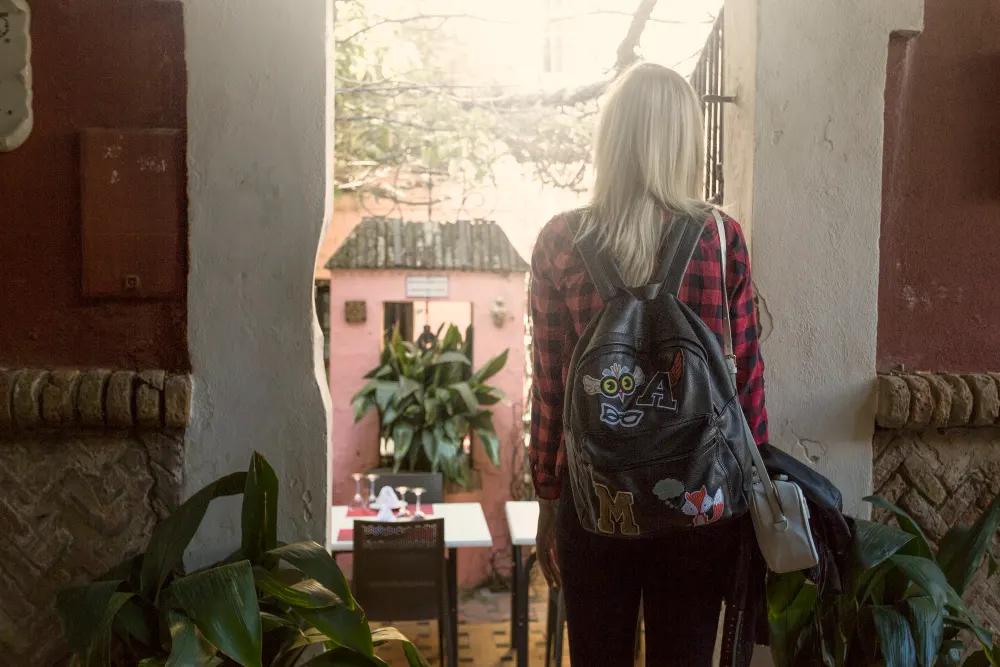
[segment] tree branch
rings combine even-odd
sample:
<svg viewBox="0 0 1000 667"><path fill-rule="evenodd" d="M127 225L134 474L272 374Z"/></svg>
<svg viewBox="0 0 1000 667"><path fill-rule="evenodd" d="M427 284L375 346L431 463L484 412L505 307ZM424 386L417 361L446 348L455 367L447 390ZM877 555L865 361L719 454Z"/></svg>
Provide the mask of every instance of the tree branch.
<svg viewBox="0 0 1000 667"><path fill-rule="evenodd" d="M616 60L610 78L581 86L562 89L555 91L513 95L492 100L489 105L498 109L508 109L516 107L528 107L536 105L554 106L575 105L599 98L611 83L639 58L635 52L644 29L658 0L640 0L627 33L616 51ZM476 106L480 104L474 101L467 106Z"/></svg>
<svg viewBox="0 0 1000 667"><path fill-rule="evenodd" d="M490 18L471 14L461 13L457 14L425 14L417 15L401 18L384 18L356 31L345 38L336 40L336 44L345 44L358 36L375 28L388 24L402 24L411 22L431 19L435 19L445 21L453 19L470 19L488 22L509 24L513 22L507 20Z"/></svg>
<svg viewBox="0 0 1000 667"><path fill-rule="evenodd" d="M657 3L657 0L641 0L639 5L634 14L628 32L618 48L615 69L616 78L639 58L634 51L638 46L643 32Z"/></svg>

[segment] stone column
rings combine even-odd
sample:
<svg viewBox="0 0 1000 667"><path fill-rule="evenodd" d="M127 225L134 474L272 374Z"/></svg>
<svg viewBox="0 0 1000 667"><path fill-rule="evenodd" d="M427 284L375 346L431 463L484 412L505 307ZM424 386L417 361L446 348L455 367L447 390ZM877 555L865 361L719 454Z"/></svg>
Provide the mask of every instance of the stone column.
<svg viewBox="0 0 1000 667"><path fill-rule="evenodd" d="M888 2L803 2L795 0L731 0L726 7L728 92L740 98L727 114L727 194L741 216L752 221L753 269L762 318L772 443L811 460L842 489L848 513L867 515L861 498L872 490L871 444L875 409L874 396L884 94L889 34L922 29L923 0Z"/></svg>
<svg viewBox="0 0 1000 667"><path fill-rule="evenodd" d="M313 270L331 195L332 89L328 86L333 3L327 0L265 1L192 0L184 3L188 73L190 257L188 332L193 381L193 419L187 434L186 493L190 494L223 474L246 468L253 450L261 451L275 468L280 480L279 537L286 541L310 539L325 543L330 503L327 447L329 400L313 298ZM214 505L193 544L190 565L227 555L239 540L239 502Z"/></svg>

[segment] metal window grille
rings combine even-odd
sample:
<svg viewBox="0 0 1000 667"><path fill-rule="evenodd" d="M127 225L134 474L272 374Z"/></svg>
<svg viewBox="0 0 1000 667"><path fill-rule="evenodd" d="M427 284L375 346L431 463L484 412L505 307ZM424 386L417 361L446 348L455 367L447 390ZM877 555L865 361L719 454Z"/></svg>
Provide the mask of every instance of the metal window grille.
<svg viewBox="0 0 1000 667"><path fill-rule="evenodd" d="M691 84L702 99L702 107L705 118L705 197L710 203L722 205L724 192L723 167L723 146L724 124L722 101L724 94L724 22L723 15L720 11L690 79Z"/></svg>

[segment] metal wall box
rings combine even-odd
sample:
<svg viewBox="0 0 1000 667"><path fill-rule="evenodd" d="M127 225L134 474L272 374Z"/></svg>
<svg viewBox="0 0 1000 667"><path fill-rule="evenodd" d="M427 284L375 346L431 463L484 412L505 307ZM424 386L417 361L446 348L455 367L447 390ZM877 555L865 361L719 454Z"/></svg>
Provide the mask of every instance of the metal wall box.
<svg viewBox="0 0 1000 667"><path fill-rule="evenodd" d="M83 248L82 289L84 297L141 299L182 297L186 291L187 251L185 135L182 131L169 129L123 130L117 129L86 129L81 135L82 244Z"/></svg>

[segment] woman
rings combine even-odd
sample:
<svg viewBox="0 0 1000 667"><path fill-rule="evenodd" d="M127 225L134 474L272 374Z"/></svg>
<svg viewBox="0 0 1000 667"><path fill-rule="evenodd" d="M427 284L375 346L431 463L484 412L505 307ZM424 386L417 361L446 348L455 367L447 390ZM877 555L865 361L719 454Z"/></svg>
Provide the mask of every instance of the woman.
<svg viewBox="0 0 1000 667"><path fill-rule="evenodd" d="M727 294L723 298L719 235L709 206L702 197L703 131L701 106L691 86L674 71L650 63L633 66L615 83L601 110L594 145L595 182L590 205L583 210L579 229L575 233L565 216L557 216L542 229L532 257L532 292L534 376L530 455L533 477L541 507L537 538L539 562L550 585L565 592L571 661L575 667L618 667L632 664L636 623L641 599L646 627L647 665L689 667L711 666L722 600L733 581L740 520L679 532L676 537L628 541L596 535L581 528L566 477L562 422L566 375L575 342L603 305L573 242L589 235L610 252L629 286L648 284L658 264L662 237L673 216L689 215L706 222L679 295L723 341L722 303L727 303L731 314L741 404L759 445L767 440L767 419L764 404L763 365L759 353L747 247L739 224L726 217Z"/></svg>

